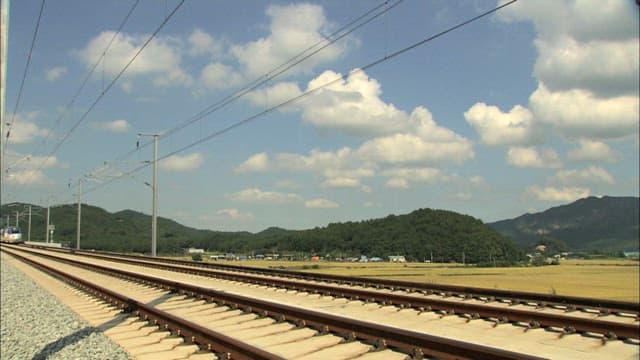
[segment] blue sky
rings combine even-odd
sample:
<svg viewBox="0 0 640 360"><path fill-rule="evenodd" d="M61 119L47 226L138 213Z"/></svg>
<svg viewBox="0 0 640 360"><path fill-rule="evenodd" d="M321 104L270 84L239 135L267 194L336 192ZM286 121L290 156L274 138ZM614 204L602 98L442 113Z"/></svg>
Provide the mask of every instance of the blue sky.
<svg viewBox="0 0 640 360"><path fill-rule="evenodd" d="M520 1L482 19L365 70L361 68L505 2L490 1L438 1L406 0L397 4L372 1L324 2L187 0L120 77L108 87L179 1L140 1L119 35L113 35L135 2L59 0L46 2L19 106L14 110L41 2L33 0L11 1L8 46L5 123L12 122L10 139L4 151L2 202L24 201L44 205L76 202L77 178L85 178L83 201L115 212L126 208L151 213L151 166L133 171L152 159L152 145L136 149L137 133L160 133L159 214L202 229L259 231L270 226L299 229L406 213L419 208L440 208L468 214L488 222L542 210L588 196L639 196L639 68L638 9L634 1ZM257 79L264 79L277 67L314 44L329 40L334 32L375 8L388 11L277 77L223 107L191 123L191 118ZM313 89L317 91L221 134L211 135ZM96 63L94 73L69 107L85 77Z"/></svg>

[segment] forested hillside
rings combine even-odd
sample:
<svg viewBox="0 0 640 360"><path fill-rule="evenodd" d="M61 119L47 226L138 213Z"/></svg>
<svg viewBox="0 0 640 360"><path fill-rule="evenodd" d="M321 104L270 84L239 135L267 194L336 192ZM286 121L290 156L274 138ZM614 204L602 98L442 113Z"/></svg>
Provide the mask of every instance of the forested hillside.
<svg viewBox="0 0 640 360"><path fill-rule="evenodd" d="M468 216L442 210L420 209L406 215L390 215L382 219L330 224L326 227L300 231L273 231L269 234L259 234L254 245L266 249L274 248L281 249L290 249L323 255L329 254L335 257L363 254L371 256L403 255L412 260L422 261L433 258L434 261L480 262L511 260L519 259L520 254L512 242L484 225L481 221Z"/></svg>
<svg viewBox="0 0 640 360"><path fill-rule="evenodd" d="M402 255L412 260L454 261L471 263L486 262L511 262L520 259L522 254L511 241L485 225L479 220L469 216L442 210L420 209L406 215L390 215L382 219L330 224L325 227L299 231L271 228L256 234L245 232L221 232L193 229L164 218L158 218L158 254L180 253L183 248L196 247L218 252L229 252L249 254L266 253L289 253L337 257ZM150 252L150 216L129 210L111 214L98 207L83 205L81 241L82 248L88 248L113 251ZM51 207L51 223L55 224L54 240L75 248L77 208L74 204ZM46 210L33 206L32 227L32 240L44 240L44 221ZM23 203L9 208L3 206L3 215L24 207ZM26 220L22 217L22 226L26 235Z"/></svg>
<svg viewBox="0 0 640 360"><path fill-rule="evenodd" d="M543 238L551 238L564 243L569 251L579 251L613 253L624 251L638 251L640 234L639 219L640 199L636 197L590 197L578 200L570 204L551 208L543 212L532 214L526 214L516 218L488 224L495 230L512 239L521 247L528 247L535 244Z"/></svg>

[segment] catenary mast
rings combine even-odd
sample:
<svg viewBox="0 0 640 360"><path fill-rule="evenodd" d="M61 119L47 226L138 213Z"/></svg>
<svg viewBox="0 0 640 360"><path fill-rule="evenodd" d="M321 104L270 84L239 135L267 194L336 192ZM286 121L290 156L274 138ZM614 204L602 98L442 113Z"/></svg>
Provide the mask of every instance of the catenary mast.
<svg viewBox="0 0 640 360"><path fill-rule="evenodd" d="M8 45L9 18L10 0L0 0L0 149L2 149L4 140L5 132L4 126L5 122L5 108L6 86L7 53ZM4 156L0 150L0 204L3 197L4 183L4 164L6 160Z"/></svg>

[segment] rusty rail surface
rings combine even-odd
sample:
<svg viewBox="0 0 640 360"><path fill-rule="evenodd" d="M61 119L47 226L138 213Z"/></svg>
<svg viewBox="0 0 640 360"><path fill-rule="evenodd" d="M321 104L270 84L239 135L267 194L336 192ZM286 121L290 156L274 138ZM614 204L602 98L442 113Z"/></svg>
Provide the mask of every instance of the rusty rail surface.
<svg viewBox="0 0 640 360"><path fill-rule="evenodd" d="M200 268L189 267L156 262L147 257L143 260L127 259L116 259L121 262L158 268L227 280L238 281L318 294L397 306L405 308L413 308L419 311L434 311L445 315L457 315L473 319L483 318L492 321L497 325L505 323L511 323L525 326L531 328L553 328L568 333L589 333L600 334L606 339L640 339L640 325L571 316L570 313L565 314L547 313L541 311L499 307L411 295L397 294L345 287L341 287L312 283L305 283L274 278L267 278L239 273L232 273ZM112 260L110 256L96 255L95 257ZM90 252L86 252L82 255L95 256ZM510 302L514 304L523 301L519 300Z"/></svg>
<svg viewBox="0 0 640 360"><path fill-rule="evenodd" d="M381 349L388 347L410 354L414 358L421 358L426 356L444 359L543 359L536 356L460 341L363 321L272 302L214 290L202 287L142 274L60 258L52 255L35 253L35 255L48 258L93 270L102 272L169 290L174 292L241 309L245 312L251 312L263 317L267 316L280 321L287 321L300 326L305 326L317 329L321 332L330 332L343 337L348 340L360 340L371 344ZM11 255L23 257L10 251ZM37 262L32 259L28 262Z"/></svg>
<svg viewBox="0 0 640 360"><path fill-rule="evenodd" d="M76 287L139 317L175 334L184 338L186 342L196 344L229 359L248 360L254 359L273 360L279 360L284 358L197 324L180 318L176 316L130 298L124 295L90 282L81 278L12 252L8 252L13 256L26 263L36 267Z"/></svg>
<svg viewBox="0 0 640 360"><path fill-rule="evenodd" d="M165 258L151 257L140 255L130 255L115 253L71 250L71 252L86 256L108 258L113 257L135 259L194 267L216 269L249 273L260 275L277 276L310 281L329 282L367 287L420 292L427 294L437 293L448 296L456 296L466 298L473 298L481 300L504 301L514 304L525 303L535 303L540 306L561 307L571 311L578 310L596 310L603 314L620 313L640 315L640 303L572 296L566 296L520 291L504 290L453 285L412 282L396 280L367 278L328 274L320 274L307 272L253 267L229 264L217 264ZM69 252L69 250L59 249L50 249L54 251Z"/></svg>

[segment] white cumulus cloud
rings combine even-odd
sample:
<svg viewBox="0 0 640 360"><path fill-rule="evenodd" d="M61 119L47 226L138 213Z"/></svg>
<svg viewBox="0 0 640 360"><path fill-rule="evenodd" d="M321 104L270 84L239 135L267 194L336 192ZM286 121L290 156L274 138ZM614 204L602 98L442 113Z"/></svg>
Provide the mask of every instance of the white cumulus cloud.
<svg viewBox="0 0 640 360"><path fill-rule="evenodd" d="M219 40L201 30L196 30L189 36L190 54L196 55L209 53L214 59L200 73L200 80L207 89L220 89L238 86L243 83L283 69L283 64L290 64L290 60L313 45L327 43L326 36L334 26L326 18L322 6L308 3L283 5L269 5L265 13L269 17L268 34L256 40L244 43L231 44L227 47ZM354 42L352 36L348 36L330 46L325 48L286 71L280 76L288 76L309 72L319 66L333 61L341 57ZM258 103L277 104L280 99L289 98L295 88L277 88L281 85L277 85L266 93L260 89L247 96L250 100Z"/></svg>
<svg viewBox="0 0 640 360"><path fill-rule="evenodd" d="M272 5L267 8L266 13L270 18L269 35L252 42L232 46L230 51L243 68L243 72L252 78L261 75L286 62L303 50L314 44L325 40L323 35L332 26L325 17L323 9L320 5L300 3L302 4L278 5ZM345 52L347 47L346 42L342 41L327 48L297 66L293 72L306 72L318 65L337 59Z"/></svg>
<svg viewBox="0 0 640 360"><path fill-rule="evenodd" d="M385 184L387 187L399 189L408 189L409 187L409 183L407 179L403 178L392 178L388 180L387 180Z"/></svg>
<svg viewBox="0 0 640 360"><path fill-rule="evenodd" d="M331 177L326 179L322 184L321 182L321 187L330 188L356 188L361 190L365 192L371 192L371 188L369 186L362 184L359 178L339 177Z"/></svg>
<svg viewBox="0 0 640 360"><path fill-rule="evenodd" d="M43 128L36 124L36 120L42 116L40 112L35 111L21 114L16 114L10 131L9 142L16 144L24 144L32 142L37 138L45 137L49 134L50 130ZM5 131L9 131L9 127L4 127ZM6 136L6 133L2 136Z"/></svg>
<svg viewBox="0 0 640 360"><path fill-rule="evenodd" d="M280 82L270 87L255 90L247 94L246 98L255 104L261 107L272 107L280 104L297 97L303 93L296 82ZM280 108L279 111L284 111L296 109L296 103L292 103L292 105Z"/></svg>
<svg viewBox="0 0 640 360"><path fill-rule="evenodd" d="M68 73L68 71L67 67L63 66L59 66L48 69L45 76L48 81L52 82L57 80Z"/></svg>
<svg viewBox="0 0 640 360"><path fill-rule="evenodd" d="M225 196L228 200L243 202L263 202L281 204L285 203L298 202L303 200L300 195L293 193L283 193L268 191L264 191L258 188L247 188L247 189L234 193L228 194Z"/></svg>
<svg viewBox="0 0 640 360"><path fill-rule="evenodd" d="M382 172L382 175L390 177L390 179L386 182L386 186L397 188L409 188L411 183L435 183L449 181L450 177L442 170L437 168L392 168Z"/></svg>
<svg viewBox="0 0 640 360"><path fill-rule="evenodd" d="M588 137L594 139L614 138L638 134L638 129L640 57L638 50L638 32L639 22L636 5L631 1L607 0L594 2L586 1L571 1L541 0L518 2L497 14L497 18L507 22L522 21L532 21L538 34L534 42L539 54L533 71L538 81L538 87L529 99L529 107L536 120L542 121L561 134L569 138Z"/></svg>
<svg viewBox="0 0 640 360"><path fill-rule="evenodd" d="M322 209L331 208L336 208L340 206L337 202L331 200L320 198L316 198L318 199L314 199L306 201L305 202L305 207L308 208L324 208Z"/></svg>
<svg viewBox="0 0 640 360"><path fill-rule="evenodd" d="M40 156L26 155L9 150L5 152L4 163L4 177L8 185L46 185L52 183L51 179L47 176L43 170L54 167L61 167L57 157L53 156L48 157Z"/></svg>
<svg viewBox="0 0 640 360"><path fill-rule="evenodd" d="M31 122L23 121L15 121L11 129L9 138L12 143L17 144L21 144L28 143L32 141L36 138L42 137L46 137L49 132L48 129L41 128L36 124Z"/></svg>
<svg viewBox="0 0 640 360"><path fill-rule="evenodd" d="M39 170L22 170L18 171L10 171L5 178L7 183L13 185L28 185L47 184L51 183L50 179L45 175L43 171Z"/></svg>
<svg viewBox="0 0 640 360"><path fill-rule="evenodd" d="M154 85L167 87L179 85L188 86L194 81L181 66L183 41L169 37L156 37L144 49L127 69L126 74L128 79L146 76L150 77ZM115 77L133 57L148 38L148 34L139 35L120 33L115 38L102 62L102 68L108 77ZM85 64L90 69L101 56L104 50L115 34L115 31L104 31L95 37L82 49L75 52Z"/></svg>
<svg viewBox="0 0 640 360"><path fill-rule="evenodd" d="M190 47L189 50L189 54L193 56L206 55L217 57L221 55L224 50L224 46L222 41L216 39L211 35L201 29L197 28L190 34L187 41Z"/></svg>
<svg viewBox="0 0 640 360"><path fill-rule="evenodd" d="M130 128L130 124L126 120L122 119L119 119L108 122L94 122L93 127L97 129L106 131L119 133L122 132L128 132Z"/></svg>
<svg viewBox="0 0 640 360"><path fill-rule="evenodd" d="M227 209L223 209L216 212L216 214L225 218L233 220L250 220L254 218L254 215L250 213L241 212L241 211L235 208L229 208Z"/></svg>
<svg viewBox="0 0 640 360"><path fill-rule="evenodd" d="M597 166L591 166L581 170L560 170L552 177L551 181L567 185L579 185L603 183L608 184L614 184L615 180L612 175L602 168Z"/></svg>
<svg viewBox="0 0 640 360"><path fill-rule="evenodd" d="M237 167L236 167L235 171L239 173L252 172L258 172L265 171L269 169L269 157L267 153L264 152L255 154L248 159Z"/></svg>
<svg viewBox="0 0 640 360"><path fill-rule="evenodd" d="M410 134L396 134L392 135L373 139L366 142L358 149L358 153L364 160L390 164L432 164L453 163L460 164L474 157L474 153L470 142L464 138L460 137L451 141L428 141L416 135Z"/></svg>
<svg viewBox="0 0 640 360"><path fill-rule="evenodd" d="M543 149L540 153L535 147L516 147L508 149L507 162L512 165L519 167L544 168L558 168L562 167L562 162L555 150L548 148Z"/></svg>
<svg viewBox="0 0 640 360"><path fill-rule="evenodd" d="M526 194L537 200L555 202L572 202L578 199L584 198L590 196L590 189L579 187L564 187L560 188L552 187L546 187L542 188L537 186L532 186L527 189Z"/></svg>
<svg viewBox="0 0 640 360"><path fill-rule="evenodd" d="M467 111L464 114L466 121L473 126L480 136L483 143L490 146L509 145L518 145L529 144L536 140L536 133L534 129L533 114L527 109L519 105L514 106L509 112L503 112L497 107L480 102L475 104Z"/></svg>
<svg viewBox="0 0 640 360"><path fill-rule="evenodd" d="M203 164L204 160L204 156L200 153L193 153L185 156L175 155L169 157L159 162L159 167L164 170L168 171L179 172L190 172L196 170Z"/></svg>
<svg viewBox="0 0 640 360"><path fill-rule="evenodd" d="M355 135L382 135L407 130L411 125L408 114L398 109L392 104L387 104L380 98L381 92L381 86L375 79L371 79L362 71L352 72L346 79L341 80L342 74L327 70L308 83L307 90L319 88L331 82L331 84L320 89L300 103L303 108L303 120L321 128L335 129Z"/></svg>
<svg viewBox="0 0 640 360"><path fill-rule="evenodd" d="M617 162L620 158L620 154L615 152L605 143L601 141L582 138L579 141L579 147L575 149L571 150L567 153L567 160L574 162Z"/></svg>
<svg viewBox="0 0 640 360"><path fill-rule="evenodd" d="M201 80L208 89L223 89L240 85L244 81L243 76L235 71L232 67L219 62L212 62L206 66L202 71L200 77Z"/></svg>
<svg viewBox="0 0 640 360"><path fill-rule="evenodd" d="M544 84L540 83L538 89L530 96L530 103L531 107L539 119L557 129L567 136L572 138L585 137L600 139L621 137L632 134L637 134L639 127L638 117L640 100L637 95L630 95L607 98L596 97L592 92L580 89L550 92Z"/></svg>

